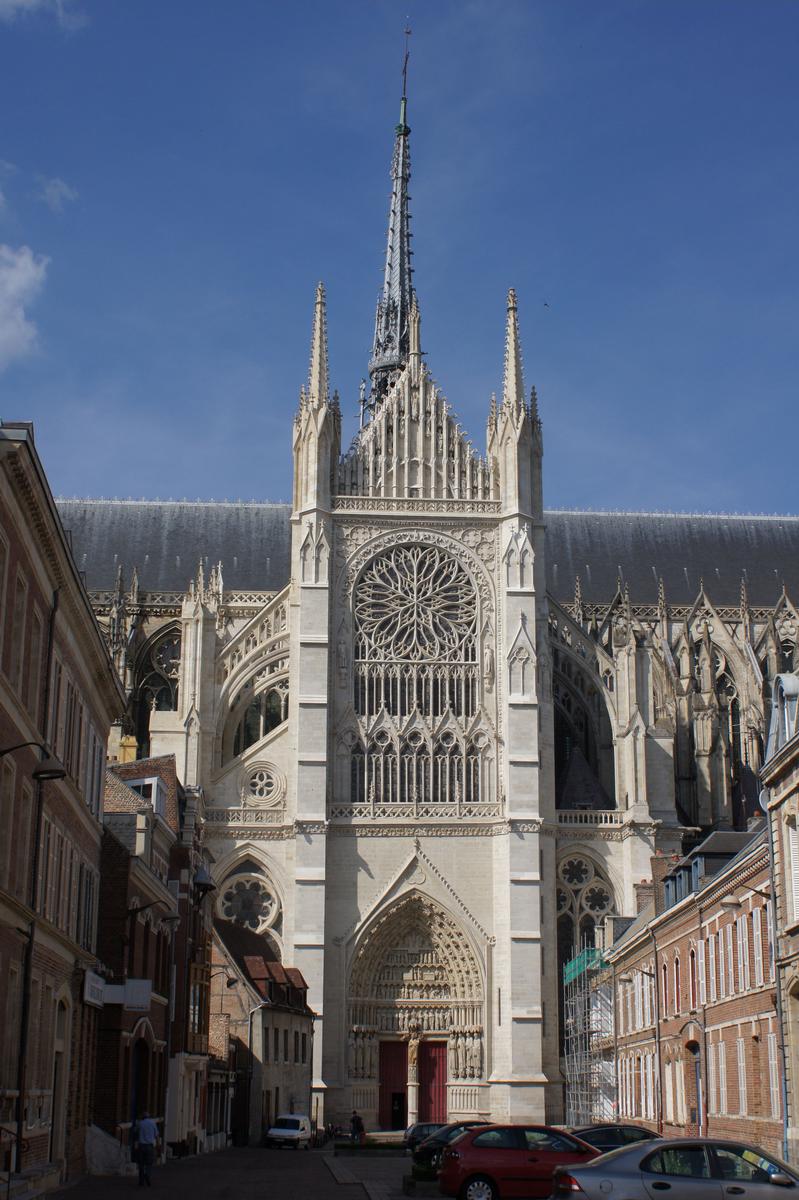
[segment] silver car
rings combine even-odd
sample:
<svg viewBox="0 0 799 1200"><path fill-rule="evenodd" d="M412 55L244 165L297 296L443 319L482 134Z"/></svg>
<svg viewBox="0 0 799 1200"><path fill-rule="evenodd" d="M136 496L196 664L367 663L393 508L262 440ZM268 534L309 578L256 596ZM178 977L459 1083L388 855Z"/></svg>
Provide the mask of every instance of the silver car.
<svg viewBox="0 0 799 1200"><path fill-rule="evenodd" d="M627 1146L607 1153L587 1164L556 1168L552 1196L558 1200L608 1200L609 1195L620 1200L726 1200L731 1196L738 1198L784 1198L786 1189L799 1186L799 1173L774 1156L745 1143L704 1138L680 1138Z"/></svg>

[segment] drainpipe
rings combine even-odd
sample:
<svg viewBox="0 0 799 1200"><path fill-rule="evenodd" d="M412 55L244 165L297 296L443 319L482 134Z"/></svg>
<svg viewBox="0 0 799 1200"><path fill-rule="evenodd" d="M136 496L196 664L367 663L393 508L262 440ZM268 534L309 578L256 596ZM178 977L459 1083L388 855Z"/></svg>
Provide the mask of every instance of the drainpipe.
<svg viewBox="0 0 799 1200"><path fill-rule="evenodd" d="M649 931L653 949L654 998L655 1008L655 1030L657 1069L657 1123L658 1133L662 1136L664 1123L663 1110L663 1083L661 1033L661 1006L659 952L655 932L650 925Z"/></svg>
<svg viewBox="0 0 799 1200"><path fill-rule="evenodd" d="M782 964L777 917L777 891L771 816L768 808L769 792L767 788L762 788L759 797L760 806L764 813L767 831L769 874L769 882L771 893L771 938L774 963L776 998L776 1012L778 1024L778 1040L781 1064L782 1138L782 1156L787 1162L789 1147L789 1126L787 1072L787 1054L785 1040L785 1029L781 979Z"/></svg>

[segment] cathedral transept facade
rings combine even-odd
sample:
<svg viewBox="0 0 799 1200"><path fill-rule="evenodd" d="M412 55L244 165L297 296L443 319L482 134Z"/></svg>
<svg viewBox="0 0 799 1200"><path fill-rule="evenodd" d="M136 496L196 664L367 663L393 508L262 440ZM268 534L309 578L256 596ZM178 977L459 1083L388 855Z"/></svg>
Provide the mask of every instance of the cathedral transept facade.
<svg viewBox="0 0 799 1200"><path fill-rule="evenodd" d="M270 955L301 969L317 1019L314 1043L314 1117L339 1121L357 1107L369 1128L474 1116L541 1121L560 1118L559 981L562 963L594 938L606 914L634 914L653 855L676 853L711 828L744 828L755 815L770 679L799 665L799 519L545 512L542 420L535 391L525 388L515 293L508 293L501 395L487 406L486 454L478 455L427 368L408 240L409 133L404 99L395 137L385 270L359 430L349 448L342 447L340 403L329 382L324 289L314 299L310 365L292 428L294 486L291 506L62 501L60 509L128 695L128 711L112 740L111 755L126 757L174 753L182 783L198 794L214 866L217 914L261 934Z"/></svg>

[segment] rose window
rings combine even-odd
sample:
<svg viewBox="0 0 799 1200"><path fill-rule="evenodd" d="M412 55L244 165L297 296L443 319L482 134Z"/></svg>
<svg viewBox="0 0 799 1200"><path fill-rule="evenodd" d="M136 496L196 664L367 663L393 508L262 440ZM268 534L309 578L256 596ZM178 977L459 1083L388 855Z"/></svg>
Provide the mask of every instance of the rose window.
<svg viewBox="0 0 799 1200"><path fill-rule="evenodd" d="M361 576L354 600L354 616L360 636L373 655L383 659L417 662L450 661L472 656L465 650L473 648L476 625L476 595L466 572L455 558L436 547L407 545L395 547L372 560Z"/></svg>
<svg viewBox="0 0 799 1200"><path fill-rule="evenodd" d="M574 858L565 861L560 868L560 873L563 880L573 888L582 886L593 876L593 871L590 865L583 859Z"/></svg>
<svg viewBox="0 0 799 1200"><path fill-rule="evenodd" d="M239 878L231 882L223 891L220 903L220 910L223 917L258 932L273 923L278 911L278 901L263 881L252 878Z"/></svg>
<svg viewBox="0 0 799 1200"><path fill-rule="evenodd" d="M592 885L584 890L582 897L582 902L586 909L593 913L600 914L606 912L610 907L612 902L612 898L607 888L600 885Z"/></svg>

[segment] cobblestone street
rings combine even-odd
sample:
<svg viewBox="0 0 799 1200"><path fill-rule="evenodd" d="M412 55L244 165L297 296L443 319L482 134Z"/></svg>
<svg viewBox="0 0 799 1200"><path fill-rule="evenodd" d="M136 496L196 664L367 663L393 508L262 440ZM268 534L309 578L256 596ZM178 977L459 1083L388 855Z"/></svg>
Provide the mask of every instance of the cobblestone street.
<svg viewBox="0 0 799 1200"><path fill-rule="evenodd" d="M293 1153L289 1151L242 1148L223 1151L196 1158L174 1160L154 1169L152 1193L196 1200L265 1200L272 1197L287 1200L392 1200L401 1195L401 1176L407 1172L409 1160L402 1158L334 1158L330 1152ZM126 1178L86 1178L53 1194L60 1200L118 1200L140 1192L134 1176Z"/></svg>

